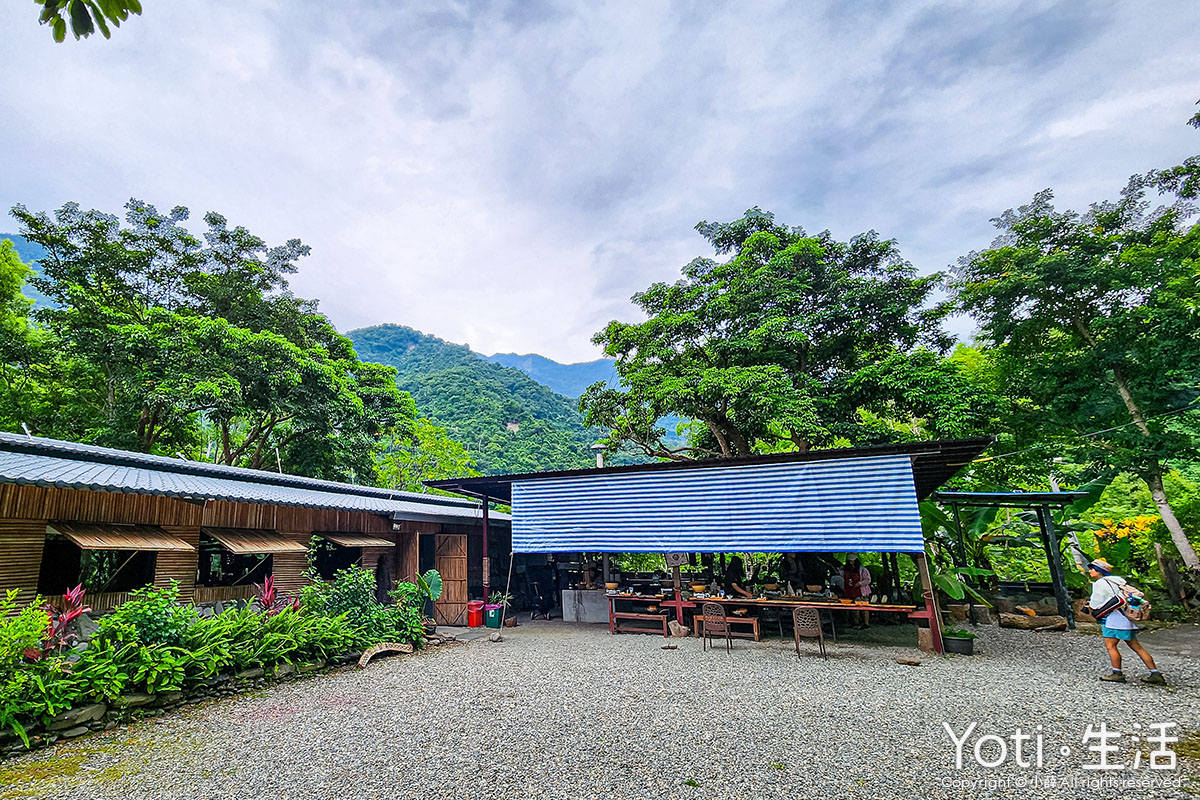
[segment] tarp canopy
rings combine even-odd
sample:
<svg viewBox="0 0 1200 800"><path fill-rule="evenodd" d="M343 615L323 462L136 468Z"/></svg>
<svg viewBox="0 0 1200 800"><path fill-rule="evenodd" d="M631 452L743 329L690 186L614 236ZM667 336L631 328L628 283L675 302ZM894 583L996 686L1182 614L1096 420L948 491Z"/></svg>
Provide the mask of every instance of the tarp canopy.
<svg viewBox="0 0 1200 800"><path fill-rule="evenodd" d="M84 550L149 551L191 551L196 549L185 540L170 534L160 527L149 525L125 525L98 523L74 523L52 522L47 525L47 532L62 535Z"/></svg>
<svg viewBox="0 0 1200 800"><path fill-rule="evenodd" d="M921 553L924 547L910 455L893 454L851 458L771 463L729 464L673 470L613 472L512 480L513 552L839 552L856 551Z"/></svg>
<svg viewBox="0 0 1200 800"><path fill-rule="evenodd" d="M214 539L230 552L243 555L258 554L289 553L287 552L306 553L308 548L304 542L288 539L272 530L204 527L200 530Z"/></svg>
<svg viewBox="0 0 1200 800"><path fill-rule="evenodd" d="M316 532L316 535L321 537L338 545L346 547L395 547L395 543L387 540L362 534Z"/></svg>

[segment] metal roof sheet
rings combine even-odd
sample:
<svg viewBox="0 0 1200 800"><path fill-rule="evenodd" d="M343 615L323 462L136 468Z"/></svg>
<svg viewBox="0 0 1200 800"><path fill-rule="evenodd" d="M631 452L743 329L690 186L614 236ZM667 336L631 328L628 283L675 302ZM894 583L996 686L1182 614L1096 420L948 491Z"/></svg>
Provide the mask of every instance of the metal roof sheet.
<svg viewBox="0 0 1200 800"><path fill-rule="evenodd" d="M399 500L410 500L424 504L474 508L477 504L460 498L433 495L386 488L357 485L278 473L168 457L0 431L0 451L59 457L70 461L80 473L95 477L105 475L109 470L120 467L132 467L157 472L165 472L177 475L218 478L266 485L353 494Z"/></svg>
<svg viewBox="0 0 1200 800"><path fill-rule="evenodd" d="M961 470L996 440L994 436L963 439L951 439L786 453L688 461L674 461L561 471L469 477L426 481L427 486L474 497L486 497L496 502L512 503L512 486L517 483L564 479L589 479L593 477L662 472L672 472L719 467L758 466L787 463L869 458L892 455L904 455L911 459L914 484L917 497L923 500Z"/></svg>
<svg viewBox="0 0 1200 800"><path fill-rule="evenodd" d="M10 434L0 441L0 482L74 489L167 496L196 501L212 500L364 512L389 515L398 520L406 519L463 522L480 519L482 515L480 504L458 500L451 504L440 502L445 499L411 493L399 493L397 498L382 497L377 489L323 481L318 483L338 490L323 490L218 477L143 465L103 463L72 458L69 448L38 453L9 449ZM169 466L176 466L171 459L162 459Z"/></svg>

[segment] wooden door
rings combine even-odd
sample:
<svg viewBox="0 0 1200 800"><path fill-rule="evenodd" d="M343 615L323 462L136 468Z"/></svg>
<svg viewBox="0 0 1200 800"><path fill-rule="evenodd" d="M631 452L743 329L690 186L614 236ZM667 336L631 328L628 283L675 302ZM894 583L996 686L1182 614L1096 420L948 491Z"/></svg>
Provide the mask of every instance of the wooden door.
<svg viewBox="0 0 1200 800"><path fill-rule="evenodd" d="M443 580L443 591L441 599L435 603L435 620L439 625L462 626L466 624L466 606L468 598L467 579L467 540L465 534L435 534L435 565Z"/></svg>

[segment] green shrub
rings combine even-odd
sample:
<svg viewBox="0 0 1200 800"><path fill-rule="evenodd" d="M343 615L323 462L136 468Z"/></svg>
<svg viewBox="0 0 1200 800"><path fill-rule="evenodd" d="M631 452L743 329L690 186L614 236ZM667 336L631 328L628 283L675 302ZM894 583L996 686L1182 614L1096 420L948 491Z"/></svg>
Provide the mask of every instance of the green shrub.
<svg viewBox="0 0 1200 800"><path fill-rule="evenodd" d="M174 647L181 645L197 619L194 606L178 604L178 583L173 581L166 587L148 586L131 592L131 599L100 620L97 637L120 643L135 642L146 645L162 645Z"/></svg>
<svg viewBox="0 0 1200 800"><path fill-rule="evenodd" d="M30 650L39 650L50 623L49 613L37 606L36 602L18 610L17 598L18 590L13 589L6 592L4 597L0 599L0 677L6 676L26 661L24 653Z"/></svg>

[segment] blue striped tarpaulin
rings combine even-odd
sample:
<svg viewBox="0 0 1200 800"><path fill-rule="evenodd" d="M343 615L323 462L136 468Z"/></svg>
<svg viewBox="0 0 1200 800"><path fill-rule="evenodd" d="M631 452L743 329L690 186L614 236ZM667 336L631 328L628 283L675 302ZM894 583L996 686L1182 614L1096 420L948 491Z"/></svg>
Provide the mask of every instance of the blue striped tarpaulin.
<svg viewBox="0 0 1200 800"><path fill-rule="evenodd" d="M848 552L923 552L923 540L910 458L906 454L868 457L563 477L514 481L512 488L512 538L514 552Z"/></svg>

